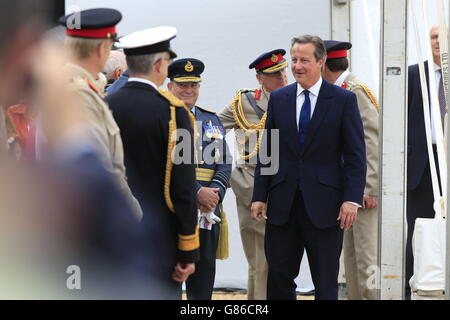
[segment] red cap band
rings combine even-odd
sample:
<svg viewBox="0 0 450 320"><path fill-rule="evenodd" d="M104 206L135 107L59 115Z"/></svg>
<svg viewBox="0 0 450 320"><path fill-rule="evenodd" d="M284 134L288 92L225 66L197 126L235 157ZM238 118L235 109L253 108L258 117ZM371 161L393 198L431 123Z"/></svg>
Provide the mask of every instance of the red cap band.
<svg viewBox="0 0 450 320"><path fill-rule="evenodd" d="M255 69L259 69L271 66L277 63L282 60L283 60L283 56L281 54L277 54L279 55L276 55L277 59L276 61L272 61L272 57L267 58L262 61L257 65L256 64Z"/></svg>
<svg viewBox="0 0 450 320"><path fill-rule="evenodd" d="M328 52L327 55L328 58L338 58L347 57L347 50L345 49L343 50L339 50Z"/></svg>
<svg viewBox="0 0 450 320"><path fill-rule="evenodd" d="M96 38L100 39L105 38L112 38L112 36L116 34L116 28L117 27L114 26L110 27L95 29L71 29L67 28L66 30L66 34L70 36L80 37L87 38Z"/></svg>

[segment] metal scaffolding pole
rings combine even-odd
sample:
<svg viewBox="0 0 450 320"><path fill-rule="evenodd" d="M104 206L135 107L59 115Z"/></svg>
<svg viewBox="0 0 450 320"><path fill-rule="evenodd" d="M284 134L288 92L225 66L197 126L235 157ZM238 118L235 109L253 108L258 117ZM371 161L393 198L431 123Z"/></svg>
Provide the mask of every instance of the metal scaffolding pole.
<svg viewBox="0 0 450 320"><path fill-rule="evenodd" d="M450 241L450 225L449 221L450 213L450 208L448 199L450 199L450 188L447 188L446 203L447 203L446 208L446 263L445 276L446 274L445 281L446 281L445 286L445 299L450 301ZM450 147L449 149L450 141L450 137L449 116L447 116L447 159L446 157L447 163L447 167L450 168ZM447 92L447 101L450 105L450 89ZM447 186L450 186L450 175L447 175ZM450 45L450 32L449 35L449 43ZM449 12L450 10L450 4L449 6ZM449 19L450 17L450 11L449 13Z"/></svg>
<svg viewBox="0 0 450 320"><path fill-rule="evenodd" d="M406 214L406 166L407 144L407 71L406 49L407 29L407 0L381 0L381 50L380 91L381 103L380 120L380 179L381 183L380 206L378 259L379 263L379 298L383 300L392 300L403 299L404 293L405 218Z"/></svg>
<svg viewBox="0 0 450 320"><path fill-rule="evenodd" d="M330 12L331 16L331 39L335 40L344 41L351 41L351 1L347 0L330 0L330 4L331 8ZM349 60L351 63L351 49L348 53Z"/></svg>

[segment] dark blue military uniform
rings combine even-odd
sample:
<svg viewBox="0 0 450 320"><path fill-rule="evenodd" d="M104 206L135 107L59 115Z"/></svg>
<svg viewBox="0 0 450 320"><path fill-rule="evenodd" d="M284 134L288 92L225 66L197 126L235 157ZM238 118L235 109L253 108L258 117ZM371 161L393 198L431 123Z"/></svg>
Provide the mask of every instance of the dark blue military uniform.
<svg viewBox="0 0 450 320"><path fill-rule="evenodd" d="M197 197L202 187L218 188L219 202L213 213L199 213L200 241L200 258L196 265L196 272L187 279L186 284L187 298L191 300L211 300L214 283L216 264L216 253L219 241L220 229L219 219L214 221L212 214L221 218L221 205L228 187L231 173L232 161L226 145L224 127L215 112L196 106L190 110L195 115L198 132L195 140L196 184L196 190ZM204 69L204 65L199 59L188 58L175 60L168 68L168 75L173 85L181 86L188 86L186 91L198 95L200 76ZM195 100L188 103L195 104Z"/></svg>
<svg viewBox="0 0 450 320"><path fill-rule="evenodd" d="M196 170L197 186L197 195L202 187L219 188L219 204L216 208L214 214L219 217L221 217L222 202L225 196L225 192L229 185L229 181L232 167L231 160L225 140L225 133L221 122L215 113L197 106L193 109L197 122L197 126L199 135L196 140L197 162ZM216 252L218 244L220 231L220 223L211 224L211 230L202 228L202 224L200 222L200 260L196 264L196 272L188 278L186 284L187 298L193 300L204 300L211 299L214 284L216 265ZM204 220L207 224L206 218L199 218Z"/></svg>
<svg viewBox="0 0 450 320"><path fill-rule="evenodd" d="M195 190L195 165L190 161L174 163L171 157L167 157L171 150L169 137L177 130L192 132L192 127L189 111L185 109L182 102L166 92L157 90L154 82L138 77L131 77L125 86L106 98L120 130L124 147L126 172L131 189L141 204L144 214L141 224L145 230L146 240L144 244L145 248L158 253L157 257L148 261L148 273L152 278L161 280L157 288L152 287L157 299L181 299L181 283L173 278L174 267L179 264L197 263L199 256L199 240L197 224L197 204ZM170 41L176 34L174 27L158 27L141 31L138 35L132 34L121 38L121 46L128 57L159 52L166 52L173 56L170 46ZM193 155L193 145L189 151L189 155ZM130 69L131 76L134 76L133 68Z"/></svg>

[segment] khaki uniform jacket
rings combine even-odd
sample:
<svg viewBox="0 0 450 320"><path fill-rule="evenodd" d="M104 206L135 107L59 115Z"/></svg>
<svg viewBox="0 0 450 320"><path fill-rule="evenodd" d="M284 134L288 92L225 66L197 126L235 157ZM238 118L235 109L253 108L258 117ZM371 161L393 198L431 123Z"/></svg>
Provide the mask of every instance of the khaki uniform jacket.
<svg viewBox="0 0 450 320"><path fill-rule="evenodd" d="M352 73L350 73L345 80L348 90L352 91L357 97L357 101L363 124L364 130L366 150L367 166L366 186L364 192L365 194L373 196L378 196L378 163L379 159L378 140L379 119L377 107L373 103L364 89L361 85L361 81Z"/></svg>
<svg viewBox="0 0 450 320"><path fill-rule="evenodd" d="M98 88L100 82L96 81L89 72L79 66L69 63L65 66L75 92L82 102L82 107L90 129L90 137L97 148L97 153L106 170L112 173L116 178L121 190L129 201L137 217L142 219L142 210L137 200L132 194L127 182L125 172L123 147L119 129L108 106L104 101L101 94L103 88Z"/></svg>
<svg viewBox="0 0 450 320"><path fill-rule="evenodd" d="M238 153L236 151L236 167L242 169L242 171L234 170L231 176L230 184L235 194L240 197L242 201L250 205L253 191L253 182L254 172L256 165L256 157L250 159L251 163L246 163L240 158ZM235 129L235 135L237 140L239 135L236 130L241 129L236 122L232 111L233 107L229 104L217 114L222 123L225 130ZM250 103L246 95L241 92L242 105L245 116L248 122L255 124L259 122L260 120ZM266 112L270 95L263 87L260 87L261 93L260 98L256 100L259 107ZM253 95L258 89L248 89ZM236 143L236 147L239 148L239 143ZM245 152L249 152L248 148L246 148Z"/></svg>

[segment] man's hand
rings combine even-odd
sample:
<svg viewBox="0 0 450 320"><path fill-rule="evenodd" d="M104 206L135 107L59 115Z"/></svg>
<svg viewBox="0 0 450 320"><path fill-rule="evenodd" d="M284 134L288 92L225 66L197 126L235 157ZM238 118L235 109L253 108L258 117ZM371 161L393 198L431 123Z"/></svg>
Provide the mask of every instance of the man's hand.
<svg viewBox="0 0 450 320"><path fill-rule="evenodd" d="M254 202L253 201L251 208L251 218L254 220L259 222L260 221L263 219L267 219L266 212L266 203L258 201Z"/></svg>
<svg viewBox="0 0 450 320"><path fill-rule="evenodd" d="M172 279L178 282L183 282L187 280L189 276L195 272L195 263L186 263L178 262L176 265L172 274Z"/></svg>
<svg viewBox="0 0 450 320"><path fill-rule="evenodd" d="M197 196L197 200L201 206L199 206L200 211L203 212L211 212L217 205L220 199L219 194L218 196L219 188L217 188L201 187L200 191L199 191Z"/></svg>
<svg viewBox="0 0 450 320"><path fill-rule="evenodd" d="M207 208L209 207L204 206L199 202L197 200L197 205L199 210L200 210L201 213L207 213L211 211Z"/></svg>
<svg viewBox="0 0 450 320"><path fill-rule="evenodd" d="M352 203L344 202L341 207L340 209L339 216L337 220L340 221L340 228L344 230L346 230L350 228L356 220L358 207Z"/></svg>
<svg viewBox="0 0 450 320"><path fill-rule="evenodd" d="M372 196L364 194L363 199L363 208L371 209L372 208L376 208L377 206L377 196Z"/></svg>

